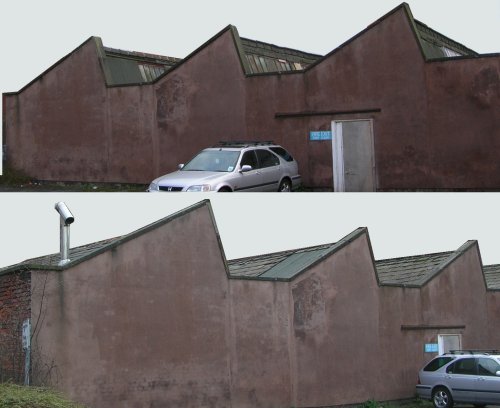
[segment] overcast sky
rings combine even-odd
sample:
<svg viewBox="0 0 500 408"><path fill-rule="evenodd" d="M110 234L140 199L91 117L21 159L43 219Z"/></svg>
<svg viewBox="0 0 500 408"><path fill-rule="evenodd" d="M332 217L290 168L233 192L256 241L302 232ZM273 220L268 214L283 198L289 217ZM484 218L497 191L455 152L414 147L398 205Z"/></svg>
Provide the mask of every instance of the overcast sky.
<svg viewBox="0 0 500 408"><path fill-rule="evenodd" d="M398 5L399 0L311 0L307 2L291 0L254 0L250 2L231 0L137 1L115 0L75 2L58 0L26 0L22 1L2 1L0 5L0 49L2 57L0 91L9 92L18 90L93 35L101 37L106 46L183 58L229 24L236 25L241 36L314 53L326 54ZM336 241L360 226L368 226L377 259L457 249L467 239L479 239L484 263L500 263L498 244L500 194L297 194L285 195L236 194L213 197L213 205L227 256L231 258ZM97 194L4 194L0 195L0 268L29 258L58 251L58 215L53 208L55 202L65 200L77 219L72 228L72 245L79 245L130 232L199 200L199 195ZM449 0L409 0L414 17L440 32L481 53L500 52L500 0L487 0L460 2Z"/></svg>
<svg viewBox="0 0 500 408"><path fill-rule="evenodd" d="M141 3L136 0L75 1L59 0L0 1L0 52L1 58L0 92L16 92L91 36L100 36L106 46L127 50L147 52L182 58L189 54L229 24L236 25L240 36L324 55L352 37L401 3L399 0L311 0L307 1L287 0L255 0L251 1L227 0L184 0L180 1L156 0ZM414 17L447 36L481 53L500 52L500 0L461 1L451 0L414 0L409 2Z"/></svg>
<svg viewBox="0 0 500 408"><path fill-rule="evenodd" d="M129 233L199 201L205 197L210 197L226 255L229 259L338 241L358 227L368 227L376 259L414 255L455 250L468 240L478 240L484 264L500 263L499 237L500 225L500 194L399 193L345 194L321 193L294 193L290 194L246 193L201 195L197 193L174 194L124 193L4 193L0 195L1 203L0 219L1 233L0 268L34 257L59 252L59 216L53 205L58 201L65 201L76 218L71 227L71 247ZM204 238L196 235L197 240Z"/></svg>

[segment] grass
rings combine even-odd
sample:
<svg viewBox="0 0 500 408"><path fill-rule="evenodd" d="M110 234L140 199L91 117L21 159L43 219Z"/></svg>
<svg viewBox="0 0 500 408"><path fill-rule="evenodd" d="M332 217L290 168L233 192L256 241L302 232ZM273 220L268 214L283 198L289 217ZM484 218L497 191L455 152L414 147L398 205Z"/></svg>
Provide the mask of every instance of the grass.
<svg viewBox="0 0 500 408"><path fill-rule="evenodd" d="M429 401L425 401L421 399L416 398L414 399L395 401L383 402L379 402L375 400L369 400L358 406L360 408L433 408L433 404Z"/></svg>
<svg viewBox="0 0 500 408"><path fill-rule="evenodd" d="M0 408L84 408L84 406L78 404L70 401L58 393L50 389L35 387L25 387L7 383L5 384L0 384Z"/></svg>

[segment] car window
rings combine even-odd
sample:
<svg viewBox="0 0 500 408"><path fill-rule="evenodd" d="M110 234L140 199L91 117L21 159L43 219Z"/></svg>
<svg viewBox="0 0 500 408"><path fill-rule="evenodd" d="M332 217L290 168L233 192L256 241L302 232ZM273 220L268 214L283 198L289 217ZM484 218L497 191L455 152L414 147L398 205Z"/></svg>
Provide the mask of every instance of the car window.
<svg viewBox="0 0 500 408"><path fill-rule="evenodd" d="M479 358L478 361L478 374L481 375L492 376L496 376L496 372L500 370L500 365L498 362L491 358Z"/></svg>
<svg viewBox="0 0 500 408"><path fill-rule="evenodd" d="M202 171L225 172L230 172L234 170L239 155L239 151L209 150L204 150L197 155L180 170L185 171Z"/></svg>
<svg viewBox="0 0 500 408"><path fill-rule="evenodd" d="M442 367L454 359L453 357L437 357L430 362L425 366L423 370L426 371L435 371Z"/></svg>
<svg viewBox="0 0 500 408"><path fill-rule="evenodd" d="M260 167L261 168L271 167L274 166L279 165L279 160L277 156L266 150L261 149L257 149L256 152L258 159Z"/></svg>
<svg viewBox="0 0 500 408"><path fill-rule="evenodd" d="M289 162L293 161L294 160L290 153L283 148L281 147L270 147L269 149L280 156L281 157L285 160Z"/></svg>
<svg viewBox="0 0 500 408"><path fill-rule="evenodd" d="M257 163L257 159L254 151L252 150L244 153L240 164L241 167L245 165L250 165L253 169L257 169L258 167Z"/></svg>
<svg viewBox="0 0 500 408"><path fill-rule="evenodd" d="M475 375L477 374L476 365L476 358L464 358L458 360L447 367L446 372L452 374L456 374Z"/></svg>

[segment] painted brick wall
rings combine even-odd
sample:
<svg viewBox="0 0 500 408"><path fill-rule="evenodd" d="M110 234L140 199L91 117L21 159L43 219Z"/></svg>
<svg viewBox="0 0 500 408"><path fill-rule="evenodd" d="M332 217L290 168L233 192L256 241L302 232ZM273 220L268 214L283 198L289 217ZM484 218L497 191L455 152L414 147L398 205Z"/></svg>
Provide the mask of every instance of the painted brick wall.
<svg viewBox="0 0 500 408"><path fill-rule="evenodd" d="M0 383L9 380L18 383L24 382L24 364L25 356L22 347L22 325L24 320L30 318L31 310L30 302L31 272L17 272L0 276Z"/></svg>

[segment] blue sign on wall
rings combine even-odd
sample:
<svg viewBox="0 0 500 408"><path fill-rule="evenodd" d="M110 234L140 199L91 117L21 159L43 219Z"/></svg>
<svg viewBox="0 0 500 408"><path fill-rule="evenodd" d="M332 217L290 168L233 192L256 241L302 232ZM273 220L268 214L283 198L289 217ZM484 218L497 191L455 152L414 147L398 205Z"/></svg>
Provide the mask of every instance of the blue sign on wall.
<svg viewBox="0 0 500 408"><path fill-rule="evenodd" d="M313 141L332 140L332 132L330 131L310 131L310 140Z"/></svg>
<svg viewBox="0 0 500 408"><path fill-rule="evenodd" d="M424 347L424 351L427 353L437 353L438 351L438 344L436 343L426 343Z"/></svg>

